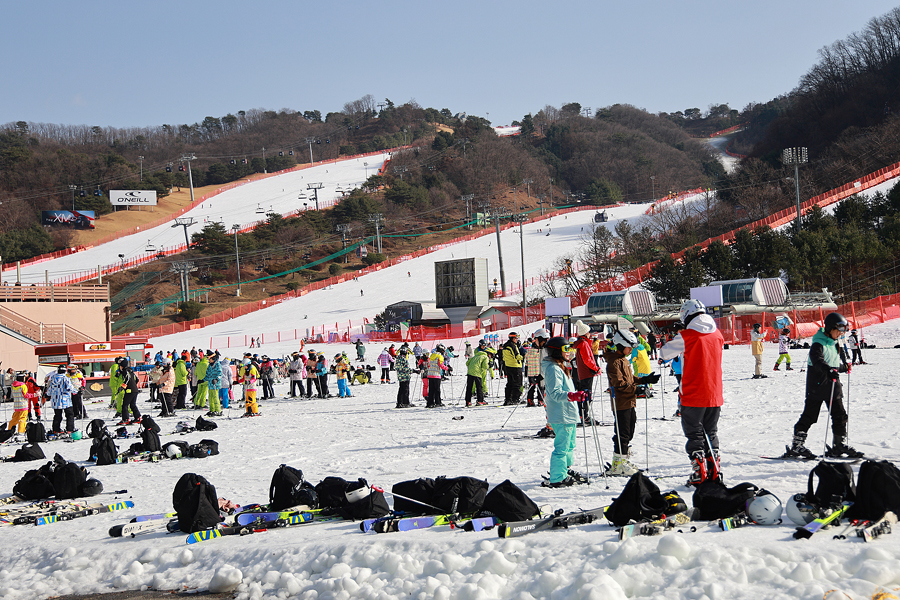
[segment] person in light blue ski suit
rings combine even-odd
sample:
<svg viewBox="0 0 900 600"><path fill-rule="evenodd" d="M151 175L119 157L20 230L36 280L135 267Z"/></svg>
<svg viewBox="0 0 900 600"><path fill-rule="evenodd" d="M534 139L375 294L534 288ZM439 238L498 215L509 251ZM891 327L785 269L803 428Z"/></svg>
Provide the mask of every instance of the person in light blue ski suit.
<svg viewBox="0 0 900 600"><path fill-rule="evenodd" d="M579 413L575 402L584 402L589 395L581 390L576 393L569 366L574 351L562 337L553 337L546 344L547 357L541 363L545 386L545 401L547 418L555 434L553 451L550 460L550 480L541 485L553 488L570 486L583 481L584 477L570 469L574 462L574 452L577 439L576 434L576 425L579 420Z"/></svg>

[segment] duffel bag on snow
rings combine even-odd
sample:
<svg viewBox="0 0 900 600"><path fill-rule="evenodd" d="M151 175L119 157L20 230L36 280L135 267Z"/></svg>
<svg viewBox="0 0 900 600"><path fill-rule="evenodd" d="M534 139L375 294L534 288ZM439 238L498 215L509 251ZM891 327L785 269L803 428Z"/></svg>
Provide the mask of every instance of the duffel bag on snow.
<svg viewBox="0 0 900 600"><path fill-rule="evenodd" d="M348 484L348 482L342 478L334 476L328 476L313 488L317 495L320 508L338 508L346 504L346 498L345 494Z"/></svg>
<svg viewBox="0 0 900 600"><path fill-rule="evenodd" d="M605 512L605 517L617 527L623 526L632 521L639 521L656 518L665 513L668 503L655 483L640 471L631 476L618 497L614 499Z"/></svg>
<svg viewBox="0 0 900 600"><path fill-rule="evenodd" d="M747 501L754 498L759 489L756 485L747 482L741 483L731 488L727 488L720 480L707 479L698 486L693 495L693 507L699 511L700 515L694 515L692 519L712 520L730 517L746 510Z"/></svg>
<svg viewBox="0 0 900 600"><path fill-rule="evenodd" d="M27 500L32 500L48 498L55 495L55 491L52 482L42 473L38 470L28 470L21 479L17 481L13 488L13 493L20 498Z"/></svg>
<svg viewBox="0 0 900 600"><path fill-rule="evenodd" d="M382 491L370 488L365 479L360 478L357 482L348 483L345 493L345 504L337 509L337 513L344 518L354 520L377 518L387 515L390 509Z"/></svg>
<svg viewBox="0 0 900 600"><path fill-rule="evenodd" d="M218 447L218 443L212 440L204 439L197 444L191 445L189 451L190 457L197 458L202 458L219 454Z"/></svg>
<svg viewBox="0 0 900 600"><path fill-rule="evenodd" d="M17 449L11 462L21 462L39 460L46 458L45 454L38 444L29 444L25 443L21 448Z"/></svg>
<svg viewBox="0 0 900 600"><path fill-rule="evenodd" d="M82 497L84 485L87 479L87 474L83 467L71 462L66 462L62 464L57 464L53 472L53 485L57 499L67 499Z"/></svg>
<svg viewBox="0 0 900 600"><path fill-rule="evenodd" d="M191 533L207 529L216 525L221 521L218 506L218 501L215 488L203 477L193 473L185 473L176 484L173 493L173 507L177 513L179 528L186 533Z"/></svg>
<svg viewBox="0 0 900 600"><path fill-rule="evenodd" d="M211 431L217 429L218 426L217 423L211 420L205 419L201 416L198 416L195 427L197 431Z"/></svg>
<svg viewBox="0 0 900 600"><path fill-rule="evenodd" d="M855 502L844 515L849 519L863 519L873 521L881 518L887 511L891 511L900 517L900 469L888 461L867 460L860 466L855 493Z"/></svg>
<svg viewBox="0 0 900 600"><path fill-rule="evenodd" d="M17 429L0 429L0 443L5 442L11 438L17 433Z"/></svg>
<svg viewBox="0 0 900 600"><path fill-rule="evenodd" d="M492 515L503 521L519 521L528 519L540 513L539 507L517 486L508 479L494 487L485 497L481 510L478 512L478 516Z"/></svg>
<svg viewBox="0 0 900 600"><path fill-rule="evenodd" d="M489 487L487 481L465 476L453 478L447 478L442 476L435 479L433 496L431 504L447 513L463 513L468 514L473 513L481 509Z"/></svg>
<svg viewBox="0 0 900 600"><path fill-rule="evenodd" d="M392 489L394 510L406 514L433 514L437 512L432 502L434 493L435 481L430 478L419 478L419 479L400 482L393 485Z"/></svg>
<svg viewBox="0 0 900 600"><path fill-rule="evenodd" d="M300 505L305 505L316 509L318 503L315 488L303 479L303 475L301 470L282 464L275 470L270 484L269 497L270 510L279 510Z"/></svg>
<svg viewBox="0 0 900 600"><path fill-rule="evenodd" d="M177 459L185 457L190 457L190 446L187 442L181 441L173 441L165 444L162 448L162 450L169 459Z"/></svg>

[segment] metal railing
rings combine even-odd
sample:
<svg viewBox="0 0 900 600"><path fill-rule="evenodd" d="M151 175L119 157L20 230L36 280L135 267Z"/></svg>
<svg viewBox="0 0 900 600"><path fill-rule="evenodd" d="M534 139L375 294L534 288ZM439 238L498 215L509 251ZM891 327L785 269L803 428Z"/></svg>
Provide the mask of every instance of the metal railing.
<svg viewBox="0 0 900 600"><path fill-rule="evenodd" d="M107 285L83 285L61 286L30 284L32 285L0 285L0 302L109 302L109 289Z"/></svg>

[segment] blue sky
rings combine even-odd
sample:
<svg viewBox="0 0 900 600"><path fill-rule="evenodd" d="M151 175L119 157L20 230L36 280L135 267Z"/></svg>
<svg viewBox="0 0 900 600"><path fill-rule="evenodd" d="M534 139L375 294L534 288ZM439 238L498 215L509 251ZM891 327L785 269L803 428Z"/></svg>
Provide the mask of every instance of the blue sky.
<svg viewBox="0 0 900 600"><path fill-rule="evenodd" d="M122 127L190 123L254 108L338 111L348 102L369 94L401 104L414 98L421 106L475 114L502 126L544 107L576 102L593 109L623 102L656 113L724 103L739 110L751 102L764 102L793 89L817 59L819 49L862 29L869 20L894 8L892 1L695 1L567 2L495 1L417 2L386 0L381 2L195 1L109 1L53 2L16 2L4 6L4 33L0 40L6 71L0 102L0 124L18 120Z"/></svg>

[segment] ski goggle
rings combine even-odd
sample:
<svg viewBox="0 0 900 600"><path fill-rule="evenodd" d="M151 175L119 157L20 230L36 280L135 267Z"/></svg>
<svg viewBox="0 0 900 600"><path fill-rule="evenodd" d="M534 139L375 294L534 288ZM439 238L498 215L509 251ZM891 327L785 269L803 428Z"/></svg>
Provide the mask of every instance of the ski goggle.
<svg viewBox="0 0 900 600"><path fill-rule="evenodd" d="M843 333L846 333L847 329L847 325L845 324L839 324L834 327L834 328Z"/></svg>
<svg viewBox="0 0 900 600"><path fill-rule="evenodd" d="M561 352L564 354L569 353L573 351L573 349L571 345L566 344L561 347Z"/></svg>

